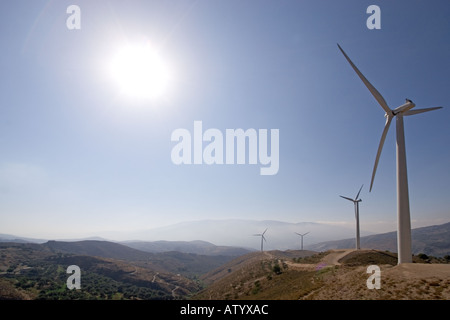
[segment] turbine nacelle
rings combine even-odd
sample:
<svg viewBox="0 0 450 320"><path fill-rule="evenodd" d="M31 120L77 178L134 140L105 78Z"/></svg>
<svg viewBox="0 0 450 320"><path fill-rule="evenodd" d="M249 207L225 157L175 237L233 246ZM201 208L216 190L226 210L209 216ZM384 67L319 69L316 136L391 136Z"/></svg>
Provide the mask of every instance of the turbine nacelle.
<svg viewBox="0 0 450 320"><path fill-rule="evenodd" d="M363 185L362 185L357 194L355 198L356 199L354 199L340 195L340 197L341 197L347 200L351 201L355 203L361 202L362 200L363 199L358 199L361 191L363 187Z"/></svg>
<svg viewBox="0 0 450 320"><path fill-rule="evenodd" d="M253 234L253 236L260 236L261 238L261 253L263 250L263 239L266 243L267 242L265 237L264 234L266 233L267 229L267 227L264 232L260 234Z"/></svg>
<svg viewBox="0 0 450 320"><path fill-rule="evenodd" d="M395 115L396 115L402 112L405 112L415 107L415 105L411 100L407 99L406 98L406 103L396 108L397 109L392 110L392 114Z"/></svg>

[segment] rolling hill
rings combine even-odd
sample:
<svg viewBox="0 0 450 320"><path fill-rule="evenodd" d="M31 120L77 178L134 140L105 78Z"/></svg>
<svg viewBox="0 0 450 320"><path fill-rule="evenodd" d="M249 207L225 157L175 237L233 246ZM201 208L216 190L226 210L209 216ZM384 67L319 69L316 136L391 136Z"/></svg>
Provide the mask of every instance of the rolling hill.
<svg viewBox="0 0 450 320"><path fill-rule="evenodd" d="M98 299L145 299L149 300L160 299L176 299L183 298L197 291L200 287L198 282L180 275L161 270L152 269L150 265L140 265L134 262L94 256L63 253L44 245L36 244L0 243L0 299L43 299L47 300L58 299L81 299L85 300ZM68 290L66 284L68 276L66 270L69 265L78 265L81 270L81 290Z"/></svg>
<svg viewBox="0 0 450 320"><path fill-rule="evenodd" d="M216 255L203 255L173 251L154 253L141 251L122 244L106 241L86 240L84 241L74 241L70 242L56 241L49 241L42 245L54 252L93 256L118 260L131 261L137 265L147 267L153 270L164 272L165 271L190 277L198 276L223 264L236 256Z"/></svg>
<svg viewBox="0 0 450 320"><path fill-rule="evenodd" d="M150 242L146 241L128 241L121 243L132 248L147 252L156 253L174 251L204 255L219 256L217 255L230 256L239 256L250 252L250 250L238 247L224 246L217 246L209 242L200 240L192 241L162 241L154 241Z"/></svg>
<svg viewBox="0 0 450 320"><path fill-rule="evenodd" d="M418 257L414 257L414 263L397 265L397 257L395 253L376 250L361 250L345 249L317 253L296 251L284 256L282 252L271 251L251 253L237 258L202 277L209 285L191 298L205 301L209 299L218 300L394 300L403 299L426 300L448 300L450 296L450 260L440 259L424 260ZM380 289L370 289L367 285L367 281L371 275L366 272L369 265L376 265L380 267Z"/></svg>
<svg viewBox="0 0 450 320"><path fill-rule="evenodd" d="M412 229L412 250L414 254L424 253L428 255L438 256L442 257L446 255L450 255L450 223L445 224ZM372 235L361 237L361 248L385 250L388 250L392 252L397 252L397 232L389 232L387 233ZM316 251L326 251L332 249L336 249L351 248L355 246L355 238L349 238L347 239L332 241L328 241L306 246L306 248Z"/></svg>
<svg viewBox="0 0 450 320"><path fill-rule="evenodd" d="M303 222L295 223L273 220L221 219L223 220L210 220L188 221L162 227L135 232L127 234L128 239L137 239L145 241L158 241L162 240L173 241L192 241L201 240L225 246L229 246L259 250L260 246L259 239L252 235L263 232L266 228L268 229L265 235L268 243L264 246L269 250L277 250L300 249L300 239L294 232L304 233L310 231L304 240L304 245L328 241L349 238L355 233L353 228L338 226L331 224L311 222ZM371 234L362 230L361 235L368 235ZM112 233L110 238L116 238Z"/></svg>
<svg viewBox="0 0 450 320"><path fill-rule="evenodd" d="M107 241L90 240L78 241L58 241L50 240L42 245L53 251L58 252L68 253L93 256L123 260L147 260L153 256L151 254L138 250L129 247L121 244Z"/></svg>

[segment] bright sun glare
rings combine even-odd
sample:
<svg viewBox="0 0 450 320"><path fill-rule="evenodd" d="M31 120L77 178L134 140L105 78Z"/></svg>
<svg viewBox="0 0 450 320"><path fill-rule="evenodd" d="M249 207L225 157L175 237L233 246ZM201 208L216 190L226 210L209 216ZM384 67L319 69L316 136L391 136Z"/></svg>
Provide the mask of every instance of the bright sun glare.
<svg viewBox="0 0 450 320"><path fill-rule="evenodd" d="M111 75L116 82L122 94L134 98L139 99L158 98L166 92L170 78L168 69L165 63L156 50L155 50L148 44L135 44L133 45L127 45L118 50L111 61L110 68Z"/></svg>

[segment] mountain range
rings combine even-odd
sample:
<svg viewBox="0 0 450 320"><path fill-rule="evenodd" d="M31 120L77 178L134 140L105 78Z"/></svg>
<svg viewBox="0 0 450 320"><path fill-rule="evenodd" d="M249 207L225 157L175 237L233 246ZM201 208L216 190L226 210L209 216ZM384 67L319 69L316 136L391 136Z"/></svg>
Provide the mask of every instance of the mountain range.
<svg viewBox="0 0 450 320"><path fill-rule="evenodd" d="M204 255L174 251L158 252L148 252L136 249L123 244L108 241L90 240L74 241L69 242L59 241L50 241L39 245L49 249L55 253L73 254L77 255L90 256L132 262L140 266L144 266L158 272L169 272L190 277L201 274L219 266L240 254L232 255ZM245 254L249 251L236 251Z"/></svg>
<svg viewBox="0 0 450 320"><path fill-rule="evenodd" d="M250 250L244 248L228 246L218 246L206 241L197 240L191 241L169 241L162 240L158 241L125 241L121 243L129 247L146 252L157 253L173 251L211 256L239 256L250 252Z"/></svg>
<svg viewBox="0 0 450 320"><path fill-rule="evenodd" d="M121 243L102 240L58 241L52 240L42 243L34 243L16 236L7 236L4 242L0 239L0 299L188 299L231 298L270 299L282 296L288 299L315 297L332 298L346 283L333 287L333 283L343 275L350 281L357 276L361 283L365 283L367 263L396 265L396 232L361 237L363 250L354 253L366 257L356 264L358 269L338 268L338 257L342 252L349 253L356 243L354 237L304 246L307 250L265 250L261 252L240 247L220 246L204 241L125 241ZM448 264L450 260L450 223L413 229L413 253L425 253L413 257L416 263L425 264L434 262ZM443 280L433 281L433 270L426 268L427 276L425 282L413 282L413 286L424 285L424 291L436 286L448 288L448 266L435 270L443 272ZM82 290L72 291L66 289L67 271L69 265L78 265L82 271ZM400 281L396 288L398 297L404 297L400 280L403 270L392 269L396 276L391 281ZM432 291L429 296L447 297L447 293ZM335 266L324 272L320 271L324 262ZM345 264L351 268L355 266L355 261L350 259ZM331 293L320 290L326 284ZM260 243L260 238L249 235L251 239ZM278 223L280 230L290 224ZM330 253L337 259L327 258ZM273 222L270 227L275 228L277 224ZM417 297L425 297L419 292Z"/></svg>
<svg viewBox="0 0 450 320"><path fill-rule="evenodd" d="M109 241L148 253L160 253L174 251L185 253L212 256L237 256L260 249L260 238L253 235L262 233L267 227L264 246L265 250L294 250L300 248L300 237L294 233L303 233L310 232L304 238L304 249L316 251L325 251L330 249L351 248L355 247L354 229L331 224L310 222L293 223L269 220L248 220L231 219L227 220L205 220L185 222L164 227L156 228L128 234L128 241ZM450 223L412 229L413 254L422 253L438 256L450 255ZM397 252L396 231L378 234L373 234L361 231L361 247L370 248ZM0 234L0 242L21 242L44 243L49 240L24 238L18 236ZM107 241L103 238L92 237L84 240L93 241ZM63 240L62 242L72 242L81 240L73 240Z"/></svg>
<svg viewBox="0 0 450 320"><path fill-rule="evenodd" d="M438 256L442 257L450 254L450 223L446 223L444 224L424 227L412 229L412 250L413 254L423 253L429 255ZM391 232L366 236L360 238L361 244L361 248L371 249L386 250L393 252L397 252L397 232ZM309 250L320 251L325 251L333 249L338 249L351 248L355 247L355 237L341 240L323 242L306 246Z"/></svg>
<svg viewBox="0 0 450 320"><path fill-rule="evenodd" d="M151 242L163 240L170 241L190 241L203 240L217 245L248 248L255 250L260 250L260 238L253 236L261 233L266 229L265 237L267 241L264 246L268 250L275 250L300 249L300 237L294 233L302 233L310 232L304 239L304 245L339 239L343 239L348 238L354 235L354 229L348 227L332 224L312 222L303 222L295 223L271 220L222 219L224 220L208 220L188 221L161 227L134 232L126 235L122 235L111 233L108 238L126 237L129 239L138 239L142 241L151 241ZM373 234L362 230L360 234L365 235Z"/></svg>

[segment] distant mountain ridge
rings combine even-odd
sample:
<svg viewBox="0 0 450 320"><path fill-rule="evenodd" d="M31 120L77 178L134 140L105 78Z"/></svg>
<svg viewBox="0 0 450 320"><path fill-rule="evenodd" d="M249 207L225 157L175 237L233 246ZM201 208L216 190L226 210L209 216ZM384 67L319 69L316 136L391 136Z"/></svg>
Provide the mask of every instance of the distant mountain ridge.
<svg viewBox="0 0 450 320"><path fill-rule="evenodd" d="M44 246L58 252L59 252L83 255L94 256L123 260L147 260L153 256L151 254L120 244L108 241L90 240L66 242L64 241L56 241L52 240L42 245Z"/></svg>
<svg viewBox="0 0 450 320"><path fill-rule="evenodd" d="M107 234L96 234L103 237L94 240L119 239L123 241L109 240L109 241L127 244L134 242L152 242L152 245L132 244L132 246L139 246L142 250L150 252L158 252L176 247L180 250L186 248L183 252L203 254L212 254L217 248L208 248L198 241L208 242L216 245L227 251L226 247L236 247L259 251L260 243L258 238L252 235L263 232L267 227L265 248L269 250L300 249L300 238L294 232L301 233L310 232L304 239L305 246L309 244L348 238L354 234L353 228L324 223L310 222L301 222L297 223L273 220L219 219L221 220L209 220L187 221L166 226L124 233L120 232L111 232ZM185 245L180 243L172 245L167 242L191 242ZM365 235L372 234L362 230L360 234ZM195 252L189 245L196 245ZM77 241L75 240L60 240L64 241ZM0 234L0 242L3 239ZM85 238L80 240L90 240ZM46 241L38 241L41 243Z"/></svg>
<svg viewBox="0 0 450 320"><path fill-rule="evenodd" d="M0 242L7 242L26 243L43 243L47 241L48 240L32 238L22 237L14 235L8 234L0 234Z"/></svg>
<svg viewBox="0 0 450 320"><path fill-rule="evenodd" d="M450 255L450 222L443 224L412 229L412 250L413 254L423 253L439 257ZM393 252L397 252L397 231L361 237L361 248L371 249L386 250ZM324 251L332 249L338 249L351 248L355 247L355 237L341 240L324 242L306 246L307 249L317 251Z"/></svg>
<svg viewBox="0 0 450 320"><path fill-rule="evenodd" d="M239 256L253 251L251 250L239 247L227 246L218 246L209 242L200 240L188 241L168 241L164 240L156 241L143 241L133 240L118 242L114 241L110 241L100 237L92 237L80 239L50 240L38 239L21 237L7 234L0 234L0 242L29 243L37 243L42 244L47 243L47 247L54 247L54 249L59 249L63 251L70 246L70 250L72 250L83 242L92 244L83 248L90 252L82 252L81 247L76 250L78 254L82 254L103 256L100 250L115 243L119 244L148 253L158 253L174 251L203 255L214 256ZM142 256L142 253L135 252L135 256ZM117 246L118 252L123 252L124 250ZM101 243L105 246L101 247L97 246Z"/></svg>
<svg viewBox="0 0 450 320"><path fill-rule="evenodd" d="M353 228L324 223L310 222L299 222L297 223L273 220L220 219L222 220L209 220L187 221L162 227L133 232L128 235L131 239L137 239L147 241L157 241L161 240L178 241L190 241L201 240L225 246L229 246L249 248L256 250L260 250L260 241L254 234L262 233L266 228L268 229L265 235L267 242L264 246L267 250L284 250L291 249L295 250L300 248L300 239L296 232L301 233L310 232L304 239L304 245L309 244L351 237L355 233ZM369 235L370 233L363 230L361 235Z"/></svg>
<svg viewBox="0 0 450 320"><path fill-rule="evenodd" d="M200 240L188 241L166 241L163 240L159 241L154 241L150 242L142 241L126 241L121 243L132 248L147 252L156 253L175 251L202 255L215 256L219 255L228 256L239 256L250 252L250 250L242 248L229 246L217 246L209 242Z"/></svg>
<svg viewBox="0 0 450 320"><path fill-rule="evenodd" d="M237 256L229 255L202 255L198 254L173 251L155 253L147 252L132 248L122 244L106 241L92 240L76 241L68 242L51 240L53 241L38 245L55 253L64 253L68 254L97 257L124 261L136 263L139 265L149 267L153 270L161 272L170 272L176 274L182 274L186 276L191 276L201 274L219 266L227 262Z"/></svg>
<svg viewBox="0 0 450 320"><path fill-rule="evenodd" d="M118 242L101 240L102 238L94 237L100 241L119 244L142 251L131 254L145 257L145 253L158 253L175 251L192 254L215 256L237 256L260 249L260 239L254 235L268 229L265 235L267 241L264 245L265 250L295 250L300 248L300 237L294 233L310 232L304 239L304 248L315 251L325 251L331 249L353 248L355 246L354 229L327 224L308 222L293 223L269 220L249 220L229 219L227 220L209 220L191 221L129 234L129 239L141 239ZM450 255L450 223L412 229L413 253L423 253L438 256ZM379 234L373 234L361 233L361 247L397 252L396 231ZM11 235L0 235L0 242L42 243L46 240L24 238ZM117 247L118 251L123 253L124 248ZM216 245L212 243L221 243L227 245ZM65 240L60 242L77 242ZM95 250L93 245L89 250Z"/></svg>

